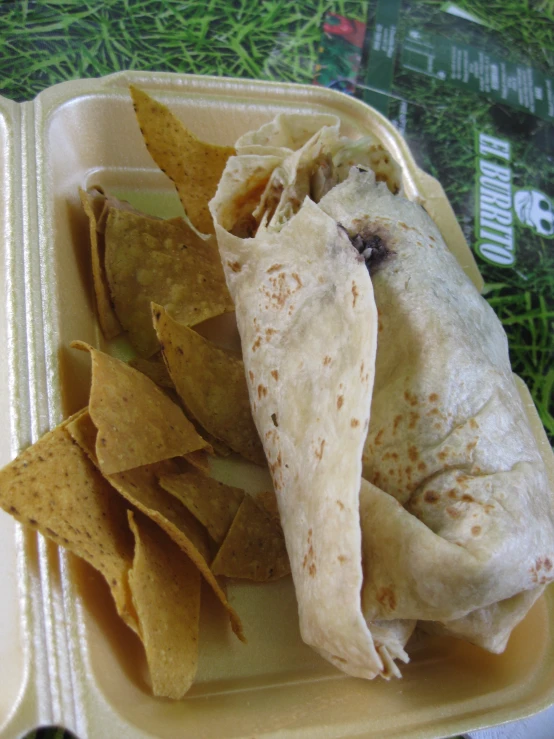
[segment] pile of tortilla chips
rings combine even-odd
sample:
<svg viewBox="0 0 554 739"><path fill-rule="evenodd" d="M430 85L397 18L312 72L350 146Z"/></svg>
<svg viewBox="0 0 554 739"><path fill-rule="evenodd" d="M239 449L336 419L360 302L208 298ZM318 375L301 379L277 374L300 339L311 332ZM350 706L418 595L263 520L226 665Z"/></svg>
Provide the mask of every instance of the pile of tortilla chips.
<svg viewBox="0 0 554 739"><path fill-rule="evenodd" d="M99 324L107 340L124 332L137 356L127 364L78 340L71 346L91 354L92 382L88 407L73 415L34 444L0 472L0 506L16 518L90 563L107 579L119 615L139 636L145 649L154 695L180 699L193 684L198 658L201 582L205 580L228 613L231 629L244 642L241 620L229 603L219 576L265 582L288 575L290 568L273 491L254 497L210 478L210 458L235 453L258 465L267 463L251 415L242 356L207 340L193 328L206 320L233 311L207 207L232 149L205 144L197 139L164 107L139 90L131 89L138 120L151 155L174 182L188 217L164 220L140 213L97 188L79 192L90 228L92 274Z"/></svg>

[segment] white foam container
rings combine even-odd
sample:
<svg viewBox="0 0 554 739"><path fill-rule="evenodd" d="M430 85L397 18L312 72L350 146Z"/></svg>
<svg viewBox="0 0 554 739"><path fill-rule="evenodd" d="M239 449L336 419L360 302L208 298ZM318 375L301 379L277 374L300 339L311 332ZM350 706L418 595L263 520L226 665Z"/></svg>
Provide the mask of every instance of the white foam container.
<svg viewBox="0 0 554 739"><path fill-rule="evenodd" d="M138 639L117 618L109 592L100 576L83 563L21 527L0 510L0 737L11 739L40 724L56 722L82 737L205 737L284 737L294 739L347 737L438 738L528 715L554 703L554 593L550 588L515 631L504 654L498 657L453 639L425 637L410 644L411 661L402 680L368 682L347 677L325 662L299 640L294 590L289 578L267 586L232 585L228 596L242 616L248 640L246 647L235 639L209 593L205 591L201 625L200 667L197 681L185 699L177 703L153 698L148 688L144 656ZM90 276L86 220L79 204L77 188L97 184L161 215L170 216L180 210L170 182L152 164L135 121L128 91L129 81L148 90L173 109L191 130L207 140L227 145L280 112L333 112L341 118L344 134L374 134L403 166L407 197L420 200L439 226L448 244L479 288L483 283L440 184L418 169L404 141L386 119L359 101L323 88L171 74L121 73L103 79L67 82L44 91L31 103L16 104L0 98L1 257L0 344L5 353L0 363L0 464L6 463L31 442L88 401L89 367L82 353L68 351L69 342L77 338L105 348L95 316ZM550 464L552 452L526 388L522 389L539 442Z"/></svg>

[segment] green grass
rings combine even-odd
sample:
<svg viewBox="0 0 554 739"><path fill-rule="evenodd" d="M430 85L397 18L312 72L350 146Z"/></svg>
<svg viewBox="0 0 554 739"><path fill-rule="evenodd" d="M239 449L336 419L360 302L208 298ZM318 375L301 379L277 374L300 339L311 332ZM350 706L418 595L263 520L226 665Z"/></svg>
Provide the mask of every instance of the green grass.
<svg viewBox="0 0 554 739"><path fill-rule="evenodd" d="M149 0L90 0L78 3L61 0L46 2L0 2L0 94L18 101L31 99L44 88L63 80L106 75L115 71L131 69L219 75L310 83L313 78L321 36L321 23L326 12L332 11L362 20L366 17L368 3L363 0L309 0L297 3L286 0L236 0L192 0L188 2Z"/></svg>

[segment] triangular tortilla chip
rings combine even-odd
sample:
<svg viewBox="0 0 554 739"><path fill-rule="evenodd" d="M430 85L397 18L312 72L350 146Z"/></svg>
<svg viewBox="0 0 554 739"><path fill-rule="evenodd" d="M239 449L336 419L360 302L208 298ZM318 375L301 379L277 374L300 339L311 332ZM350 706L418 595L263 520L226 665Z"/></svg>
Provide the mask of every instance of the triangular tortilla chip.
<svg viewBox="0 0 554 739"><path fill-rule="evenodd" d="M153 305L153 320L168 368L177 391L187 410L210 434L226 443L231 449L257 464L265 464L265 454L252 418L243 362L238 354L216 346L192 330L175 322L160 306Z"/></svg>
<svg viewBox="0 0 554 739"><path fill-rule="evenodd" d="M135 369L141 372L151 379L157 386L166 389L174 390L175 388L160 351L148 359L139 357L129 360L128 364Z"/></svg>
<svg viewBox="0 0 554 739"><path fill-rule="evenodd" d="M92 273L98 319L103 334L107 339L111 339L121 333L121 327L111 303L109 288L104 265L104 256L105 252L103 236L97 232L98 221L102 213L105 201L105 197L99 189L93 189L87 192L79 188L79 194L83 208L89 220L89 227Z"/></svg>
<svg viewBox="0 0 554 739"><path fill-rule="evenodd" d="M145 649L154 695L178 700L184 696L192 684L197 670L200 606L201 578L196 566L157 525L139 513L128 511L129 523L135 538L135 550L132 568L129 573L129 582L138 618L140 636Z"/></svg>
<svg viewBox="0 0 554 739"><path fill-rule="evenodd" d="M186 213L192 224L202 233L214 233L213 222L207 205L214 195L228 158L236 153L233 147L213 145L203 142L185 128L178 118L164 105L154 100L146 93L131 85L130 87L135 113L148 150L157 165L174 182Z"/></svg>
<svg viewBox="0 0 554 739"><path fill-rule="evenodd" d="M133 557L133 543L126 516L127 507L122 499L98 471L80 447L73 441L65 425L75 417L45 435L0 471L0 506L18 520L38 530L41 534L85 560L104 576L110 588L119 614L126 624L138 633L138 624L128 584L128 573Z"/></svg>
<svg viewBox="0 0 554 739"><path fill-rule="evenodd" d="M244 491L224 484L201 473L191 471L160 477L159 482L162 487L181 501L187 508L206 529L214 541L220 544L223 540L238 510L244 496Z"/></svg>
<svg viewBox="0 0 554 739"><path fill-rule="evenodd" d="M82 342L73 342L72 347L89 351L92 361L92 382L89 406L90 415L98 431L96 450L100 468L104 474L110 474L184 455L195 450L207 447L207 443L199 436L180 408L175 404L146 376L122 362Z"/></svg>
<svg viewBox="0 0 554 739"><path fill-rule="evenodd" d="M246 494L227 535L212 564L214 574L228 577L249 579L259 582L273 581L290 574L290 567L283 533L279 524L248 495Z"/></svg>
<svg viewBox="0 0 554 739"><path fill-rule="evenodd" d="M208 563L210 558L206 533L198 522L179 500L163 489L158 483L158 477L176 473L178 467L171 459L166 461L106 476L116 490L146 516L159 525L180 548L194 563L227 611L235 634L244 641L242 625L238 616L229 604L225 595L211 571ZM70 432L90 457L93 462L97 464L96 452L97 444L92 423L88 414L84 414L68 427Z"/></svg>
<svg viewBox="0 0 554 739"><path fill-rule="evenodd" d="M274 491L269 491L265 492L260 492L254 496L256 502L263 507L270 516L280 524L280 515L276 495Z"/></svg>
<svg viewBox="0 0 554 739"><path fill-rule="evenodd" d="M115 311L132 344L142 356L148 357L160 349L152 325L150 305L151 301L161 304L181 324L194 325L212 317L235 309L227 288L215 238L205 241L199 238L181 218L166 221L112 207L107 218L105 233L105 268Z"/></svg>

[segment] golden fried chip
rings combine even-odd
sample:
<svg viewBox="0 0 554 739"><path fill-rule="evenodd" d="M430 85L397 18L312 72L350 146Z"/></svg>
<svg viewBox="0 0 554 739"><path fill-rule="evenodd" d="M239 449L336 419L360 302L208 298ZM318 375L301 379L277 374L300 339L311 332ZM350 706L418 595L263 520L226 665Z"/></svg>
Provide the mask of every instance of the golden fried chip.
<svg viewBox="0 0 554 739"><path fill-rule="evenodd" d="M169 371L177 391L189 413L212 435L249 460L259 464L265 464L265 454L252 418L243 361L238 354L216 346L192 330L177 323L159 306L153 305L153 320Z"/></svg>
<svg viewBox="0 0 554 739"><path fill-rule="evenodd" d="M280 524L280 515L276 496L274 491L268 491L256 494L254 497L257 503L263 507L270 516Z"/></svg>
<svg viewBox="0 0 554 739"><path fill-rule="evenodd" d="M119 616L137 633L138 625L128 583L128 573L133 557L133 543L126 516L127 507L122 499L98 471L80 447L73 440L67 430L66 422L45 435L0 471L0 506L20 521L36 529L42 534L85 560L104 576L111 590Z"/></svg>
<svg viewBox="0 0 554 739"><path fill-rule="evenodd" d="M244 641L242 627L239 617L229 604L225 595L211 571L208 563L210 558L207 538L204 529L179 500L162 488L157 481L159 477L176 473L179 468L173 460L168 460L106 476L108 480L123 497L149 518L160 526L179 547L183 551L189 556L208 583L228 613L233 630L239 638ZM97 442L95 438L93 425L88 414L84 414L68 427L70 432L94 462L98 463L96 456Z"/></svg>
<svg viewBox="0 0 554 739"><path fill-rule="evenodd" d="M131 85L130 90L137 119L146 145L151 156L164 173L168 175L175 185L188 218L197 229L204 233L215 233L208 204L214 195L228 158L236 153L233 147L219 146L203 142L190 132L166 106L154 100L143 91Z"/></svg>
<svg viewBox="0 0 554 739"><path fill-rule="evenodd" d="M207 453L202 450L192 452L184 457L188 463L202 472L207 475L209 472L209 458Z"/></svg>
<svg viewBox="0 0 554 739"><path fill-rule="evenodd" d="M161 476L159 480L161 486L181 501L206 529L214 541L218 543L222 542L238 510L244 496L244 491L224 484L195 471L191 471L172 475Z"/></svg>
<svg viewBox="0 0 554 739"><path fill-rule="evenodd" d="M261 508L250 495L245 496L225 539L212 564L213 574L236 578L242 578L262 582L276 580L290 573L290 567L283 533L280 526L269 513Z"/></svg>
<svg viewBox="0 0 554 739"><path fill-rule="evenodd" d="M191 686L197 671L201 581L200 574L194 564L162 530L159 526L140 514L128 511L129 523L135 538L135 550L132 568L129 573L129 582L138 618L140 636L145 649L154 695L176 699L182 698Z"/></svg>
<svg viewBox="0 0 554 739"><path fill-rule="evenodd" d="M105 203L105 196L99 189L93 189L87 192L79 188L79 194L83 208L89 220L89 227L92 273L98 319L102 332L107 339L111 339L121 333L121 327L111 304L110 293L105 270L104 260L105 250L103 236L97 232L97 225Z"/></svg>
<svg viewBox="0 0 554 739"><path fill-rule="evenodd" d="M174 386L160 351L148 359L137 357L129 360L128 364L148 377L159 387L167 389L174 390Z"/></svg>
<svg viewBox="0 0 554 739"><path fill-rule="evenodd" d="M89 406L90 415L98 431L96 450L100 468L105 475L180 456L209 445L199 436L180 408L175 404L146 376L122 362L82 342L73 342L72 347L90 352L92 361L92 383Z"/></svg>
<svg viewBox="0 0 554 739"><path fill-rule="evenodd" d="M109 212L105 232L105 267L115 311L132 344L142 356L148 357L160 349L152 324L150 301L161 304L175 320L186 325L194 325L212 317L235 309L227 288L215 238L205 241L199 238L181 218L165 221L112 207Z"/></svg>

